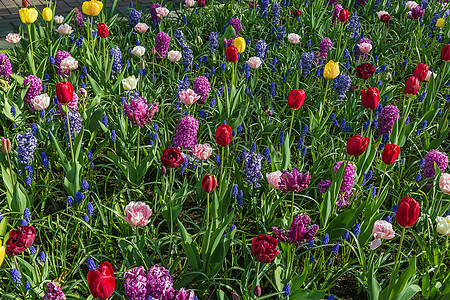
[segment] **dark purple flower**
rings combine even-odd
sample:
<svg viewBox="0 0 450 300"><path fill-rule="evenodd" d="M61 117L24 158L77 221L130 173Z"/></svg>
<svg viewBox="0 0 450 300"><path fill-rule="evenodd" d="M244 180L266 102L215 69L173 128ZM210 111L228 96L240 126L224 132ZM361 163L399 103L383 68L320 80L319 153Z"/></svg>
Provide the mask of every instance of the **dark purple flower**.
<svg viewBox="0 0 450 300"><path fill-rule="evenodd" d="M199 123L197 119L193 116L187 115L180 120L177 126L177 129L174 135L173 140L173 146L180 149L191 149L196 145L197 141L197 132L199 128Z"/></svg>
<svg viewBox="0 0 450 300"><path fill-rule="evenodd" d="M319 228L317 224L311 225L311 218L307 215L299 215L301 216L296 216L293 220L289 230L285 234L285 230L281 230L276 227L271 227L274 233L274 237L278 239L281 242L285 242L295 244L297 248L302 244L309 241L313 240L314 237Z"/></svg>
<svg viewBox="0 0 450 300"><path fill-rule="evenodd" d="M291 173L290 174L287 170L283 170L283 173L280 179L280 185L279 183L280 190L286 193L293 191L299 192L307 188L310 182L311 177L308 172L304 174L300 173L297 168L293 168Z"/></svg>
<svg viewBox="0 0 450 300"><path fill-rule="evenodd" d="M155 48L157 57L162 58L164 58L166 55L170 46L171 37L166 33L164 32L160 32L156 35L155 42Z"/></svg>

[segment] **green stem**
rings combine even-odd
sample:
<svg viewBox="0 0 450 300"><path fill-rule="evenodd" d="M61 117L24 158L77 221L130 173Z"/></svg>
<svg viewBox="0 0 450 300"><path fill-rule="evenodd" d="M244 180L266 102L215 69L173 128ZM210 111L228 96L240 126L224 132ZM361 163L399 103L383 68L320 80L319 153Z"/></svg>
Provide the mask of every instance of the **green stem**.
<svg viewBox="0 0 450 300"><path fill-rule="evenodd" d="M329 82L329 80L327 80L327 82L325 90L324 103L326 100L327 93Z"/></svg>
<svg viewBox="0 0 450 300"><path fill-rule="evenodd" d="M34 58L33 47L31 32L31 24L27 24L27 26L28 34L30 43L31 61L32 65L31 66L33 74L36 75L35 66Z"/></svg>
<svg viewBox="0 0 450 300"><path fill-rule="evenodd" d="M384 181L385 176L387 172L387 165L383 163L384 164L383 173L381 179L380 185L377 192L376 197L376 199L372 199L372 200L375 204L377 202L381 192L383 183Z"/></svg>
<svg viewBox="0 0 450 300"><path fill-rule="evenodd" d="M69 137L70 146L72 157L73 166L75 166L75 156L73 146L71 134L70 124L68 112L69 112L69 108L66 104L66 113L67 125Z"/></svg>
<svg viewBox="0 0 450 300"><path fill-rule="evenodd" d="M373 110L370 110L370 116L368 124L369 126L368 125L367 135L365 136L370 137L370 132L372 120L373 112Z"/></svg>
<svg viewBox="0 0 450 300"><path fill-rule="evenodd" d="M139 154L140 148L140 126L138 126L138 134L137 141L138 141L137 145L136 166L137 168L139 165L139 158L140 154L139 156L140 152Z"/></svg>
<svg viewBox="0 0 450 300"><path fill-rule="evenodd" d="M222 147L221 154L221 162L220 173L221 179L220 181L222 182L222 179L224 176L223 170L224 166L224 147ZM222 188L222 184L221 184L219 188L220 192L220 196L221 194Z"/></svg>
<svg viewBox="0 0 450 300"><path fill-rule="evenodd" d="M209 222L210 206L210 195L211 194L207 193L207 205L206 220L206 230L208 230L209 226Z"/></svg>
<svg viewBox="0 0 450 300"><path fill-rule="evenodd" d="M14 187L15 185L13 173L12 168L10 157L10 155L8 152L7 157L9 166L11 178L13 186Z"/></svg>
<svg viewBox="0 0 450 300"><path fill-rule="evenodd" d="M292 224L293 219L294 207L294 203L295 193L293 190L292 194L291 205L291 210L290 223L288 225Z"/></svg>
<svg viewBox="0 0 450 300"><path fill-rule="evenodd" d="M288 136L292 142L292 140L293 140L291 136L291 132L293 123L295 110L292 109L292 112L290 124L289 134Z"/></svg>
<svg viewBox="0 0 450 300"><path fill-rule="evenodd" d="M401 249L403 242L405 234L406 228L403 228L402 230L401 239L399 245L398 250L395 261L393 273L391 275L388 287L387 294L389 300L390 298L391 291L393 287L393 284L397 276L398 272L399 264L399 260L401 252Z"/></svg>

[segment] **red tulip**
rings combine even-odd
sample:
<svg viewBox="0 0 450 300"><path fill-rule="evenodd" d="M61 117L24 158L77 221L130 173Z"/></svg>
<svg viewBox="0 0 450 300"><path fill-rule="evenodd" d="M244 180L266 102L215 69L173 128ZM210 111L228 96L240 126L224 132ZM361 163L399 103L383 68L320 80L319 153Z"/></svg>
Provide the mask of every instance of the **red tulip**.
<svg viewBox="0 0 450 300"><path fill-rule="evenodd" d="M163 155L161 157L161 161L163 165L168 167L171 168L175 168L184 163L185 159L181 156L181 154L179 150L175 148L168 148L163 151Z"/></svg>
<svg viewBox="0 0 450 300"><path fill-rule="evenodd" d="M9 237L5 244L6 248L5 250L7 256L14 256L23 252L34 243L36 231L33 226L20 226L17 230L13 230L9 232Z"/></svg>
<svg viewBox="0 0 450 300"><path fill-rule="evenodd" d="M232 62L236 62L238 58L238 49L233 44L226 49L226 57L227 61Z"/></svg>
<svg viewBox="0 0 450 300"><path fill-rule="evenodd" d="M68 104L72 102L73 96L73 87L71 83L66 81L56 83L56 87L55 87L57 99L61 104Z"/></svg>
<svg viewBox="0 0 450 300"><path fill-rule="evenodd" d="M370 141L370 137L361 137L360 135L356 135L348 139L346 148L349 155L357 157L363 154L367 148Z"/></svg>
<svg viewBox="0 0 450 300"><path fill-rule="evenodd" d="M391 17L389 14L383 14L380 18L381 22L382 22L386 23L390 21Z"/></svg>
<svg viewBox="0 0 450 300"><path fill-rule="evenodd" d="M366 91L363 87L361 94L361 97L362 105L366 108L373 110L374 110L378 107L379 101L379 97L380 97L378 88L373 88L369 87Z"/></svg>
<svg viewBox="0 0 450 300"><path fill-rule="evenodd" d="M11 153L12 149L11 143L9 138L5 139L4 137L1 137L1 140L2 152L5 154Z"/></svg>
<svg viewBox="0 0 450 300"><path fill-rule="evenodd" d="M441 51L441 59L445 62L446 62L450 61L450 44L446 44L448 45L445 45Z"/></svg>
<svg viewBox="0 0 450 300"><path fill-rule="evenodd" d="M277 239L269 235L260 234L259 236L255 237L252 242L251 249L252 254L255 256L256 260L262 263L269 263L279 254L279 250L276 249L278 243Z"/></svg>
<svg viewBox="0 0 450 300"><path fill-rule="evenodd" d="M358 65L355 70L356 75L358 78L367 79L371 77L375 72L376 71L374 66L373 66L369 63L363 63L359 65Z"/></svg>
<svg viewBox="0 0 450 300"><path fill-rule="evenodd" d="M417 78L420 82L423 82L426 78L428 74L429 68L426 64L420 63L419 63L414 71L413 76Z"/></svg>
<svg viewBox="0 0 450 300"><path fill-rule="evenodd" d="M203 189L205 193L212 193L215 189L217 186L217 180L215 176L210 174L206 174L203 178L201 184Z"/></svg>
<svg viewBox="0 0 450 300"><path fill-rule="evenodd" d="M22 7L27 8L28 5L26 0L22 0Z"/></svg>
<svg viewBox="0 0 450 300"><path fill-rule="evenodd" d="M346 22L348 20L349 16L349 11L345 9L342 9L339 14L339 18L340 22Z"/></svg>
<svg viewBox="0 0 450 300"><path fill-rule="evenodd" d="M115 287L115 281L113 268L109 262L102 262L96 270L90 270L87 275L87 280L89 288L91 293L94 298L103 299L101 300L107 299L113 294Z"/></svg>
<svg viewBox="0 0 450 300"><path fill-rule="evenodd" d="M300 16L301 16L302 12L300 9L294 9L296 10L292 10L293 15L297 17Z"/></svg>
<svg viewBox="0 0 450 300"><path fill-rule="evenodd" d="M204 7L206 5L206 1L204 0L198 0L197 5L200 7Z"/></svg>
<svg viewBox="0 0 450 300"><path fill-rule="evenodd" d="M232 138L232 130L230 126L226 124L221 124L216 130L215 137L216 143L220 146L225 147L231 142Z"/></svg>
<svg viewBox="0 0 450 300"><path fill-rule="evenodd" d="M419 89L419 79L414 76L410 76L406 81L404 91L407 97L412 97L417 94L417 93Z"/></svg>
<svg viewBox="0 0 450 300"><path fill-rule="evenodd" d="M98 26L98 34L101 38L105 38L108 37L109 33L109 31L108 26L104 23L99 23Z"/></svg>
<svg viewBox="0 0 450 300"><path fill-rule="evenodd" d="M392 144L386 144L383 150L382 155L382 160L386 165L390 165L394 163L400 153L400 148L398 145Z"/></svg>
<svg viewBox="0 0 450 300"><path fill-rule="evenodd" d="M399 205L395 216L398 224L403 228L407 228L411 227L415 225L418 219L420 211L420 207L418 202L414 199L409 197L403 197L401 200Z"/></svg>
<svg viewBox="0 0 450 300"><path fill-rule="evenodd" d="M288 107L294 110L301 108L302 104L303 105L305 98L305 92L302 90L296 89L292 89L288 96Z"/></svg>

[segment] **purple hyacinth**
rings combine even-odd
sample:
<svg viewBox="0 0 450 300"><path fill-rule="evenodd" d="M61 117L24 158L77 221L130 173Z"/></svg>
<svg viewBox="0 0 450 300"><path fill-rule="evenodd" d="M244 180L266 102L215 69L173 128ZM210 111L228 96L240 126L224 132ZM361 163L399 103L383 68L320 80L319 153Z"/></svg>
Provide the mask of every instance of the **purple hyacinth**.
<svg viewBox="0 0 450 300"><path fill-rule="evenodd" d="M200 98L198 101L198 103L202 104L206 103L204 101L208 98L209 92L211 87L210 86L209 79L204 76L200 76L196 78L195 77L193 84L193 90L196 94L200 96Z"/></svg>
<svg viewBox="0 0 450 300"><path fill-rule="evenodd" d="M287 193L293 191L299 192L307 188L310 182L311 177L308 172L304 174L300 173L297 168L293 168L290 174L287 170L283 170L283 174L281 176L279 186L281 191L285 193Z"/></svg>
<svg viewBox="0 0 450 300"><path fill-rule="evenodd" d="M74 11L73 16L71 20L72 25L74 26L78 26L80 30L81 29L82 29L84 24L83 19L83 15L81 11L77 8L75 8Z"/></svg>
<svg viewBox="0 0 450 300"><path fill-rule="evenodd" d="M262 60L264 60L268 50L268 46L266 42L262 39L258 41L257 42L255 45L255 56L259 57Z"/></svg>
<svg viewBox="0 0 450 300"><path fill-rule="evenodd" d="M297 248L304 243L313 240L315 235L319 228L317 224L311 225L311 218L307 215L295 216L290 227L286 234L284 229L279 229L276 227L271 227L274 233L274 237L278 239L281 242L295 244Z"/></svg>
<svg viewBox="0 0 450 300"><path fill-rule="evenodd" d="M142 11L139 11L135 9L133 9L130 14L128 22L128 24L132 27L136 26L139 22L142 15Z"/></svg>
<svg viewBox="0 0 450 300"><path fill-rule="evenodd" d="M163 7L158 3L152 5L150 10L151 18L151 23L157 22L155 23L158 24L161 22L161 18L159 17L158 17L157 13L156 8Z"/></svg>
<svg viewBox="0 0 450 300"><path fill-rule="evenodd" d="M65 295L61 289L61 287L59 283L55 282L48 282L46 286L46 293L44 297L42 297L42 300L61 300L66 299Z"/></svg>
<svg viewBox="0 0 450 300"><path fill-rule="evenodd" d="M63 77L67 77L68 73L69 75L70 70L62 70L61 66L61 62L66 58L71 56L69 52L65 51L58 50L55 56L55 69L57 74Z"/></svg>
<svg viewBox="0 0 450 300"><path fill-rule="evenodd" d="M217 32L212 31L209 36L210 49L211 53L219 51L218 50L219 44L218 40L218 36Z"/></svg>
<svg viewBox="0 0 450 300"><path fill-rule="evenodd" d="M125 281L124 285L125 295L127 299L143 300L147 300L148 296L147 297L148 291L148 283L147 276L145 273L144 267L140 266L141 267L136 267L127 271L124 275Z"/></svg>
<svg viewBox="0 0 450 300"><path fill-rule="evenodd" d="M147 296L159 299L172 299L166 297L173 293L175 295L175 291L173 288L173 281L171 276L169 270L165 269L165 268L154 265L148 271L147 277L148 287L148 291Z"/></svg>
<svg viewBox="0 0 450 300"><path fill-rule="evenodd" d="M12 66L10 61L6 54L0 53L0 79L3 79L9 82L10 75L12 72Z"/></svg>
<svg viewBox="0 0 450 300"><path fill-rule="evenodd" d="M260 152L256 153L252 151L250 152L245 154L244 159L244 169L246 178L248 183L250 184L254 184L255 189L260 187L260 184L257 182L263 179L263 176L261 172L261 163L263 159L263 156L259 153Z"/></svg>
<svg viewBox="0 0 450 300"><path fill-rule="evenodd" d="M37 138L32 134L33 133L29 131L22 135L18 133L16 138L17 140L18 150L17 148L18 154L18 161L22 164L26 165L30 165L33 159L33 155L35 150L37 146Z"/></svg>
<svg viewBox="0 0 450 300"><path fill-rule="evenodd" d="M155 42L155 49L157 53L156 55L160 58L164 58L166 55L170 46L171 37L166 33L164 32L160 32L156 35Z"/></svg>
<svg viewBox="0 0 450 300"><path fill-rule="evenodd" d="M146 100L142 97L138 97L130 100L130 104L124 103L124 111L130 120L136 125L143 127L149 122L151 122L152 118L158 111L158 102L155 102L150 108Z"/></svg>
<svg viewBox="0 0 450 300"><path fill-rule="evenodd" d="M339 77L335 79L335 81L333 84L334 89L336 90L337 96L340 99L344 98L345 95L351 85L351 81L350 76L344 73L341 73Z"/></svg>
<svg viewBox="0 0 450 300"><path fill-rule="evenodd" d="M29 109L32 111L36 110L31 102L33 98L39 95L42 91L42 84L41 80L37 77L33 75L28 75L30 76L25 77L23 83L24 89L28 84L28 89L23 100L24 100L25 103L29 105Z"/></svg>
<svg viewBox="0 0 450 300"><path fill-rule="evenodd" d="M82 128L81 115L77 112L69 111L68 113L70 128L70 135L73 142L74 139L76 134L79 134ZM68 145L70 148L69 135L67 124L67 118L63 118L64 125L64 129L66 133L66 140L69 144Z"/></svg>
<svg viewBox="0 0 450 300"><path fill-rule="evenodd" d="M318 187L318 189L320 193L321 194L327 193L326 192L331 185L332 184L332 180L321 180L323 181L319 182Z"/></svg>
<svg viewBox="0 0 450 300"><path fill-rule="evenodd" d="M378 125L377 129L378 135L385 135L390 133L396 119L399 119L399 110L396 106L390 105L386 105L382 110L379 116L378 121Z"/></svg>
<svg viewBox="0 0 450 300"><path fill-rule="evenodd" d="M435 149L430 151L425 155L425 161L424 174L425 178L434 178L436 174L435 175L434 163L436 163L440 170L443 172L445 171L448 165L449 159L448 161L448 156L444 153Z"/></svg>
<svg viewBox="0 0 450 300"><path fill-rule="evenodd" d="M338 200L336 201L336 205L338 209L342 206L344 206L348 205L349 201L349 197L352 195L352 191L355 179L355 172L353 164L349 162L345 171L342 183L339 192ZM347 162L345 161L339 161L334 167L334 173L338 172L339 169L343 163L347 164Z"/></svg>
<svg viewBox="0 0 450 300"><path fill-rule="evenodd" d="M236 36L239 36L241 31L241 24L240 19L236 18L231 18L230 22L229 20L229 25L230 25L234 28L236 32Z"/></svg>
<svg viewBox="0 0 450 300"><path fill-rule="evenodd" d="M333 43L330 38L326 37L320 42L319 47L318 59L319 58L325 60L327 60L327 54L328 50L332 48L333 44Z"/></svg>
<svg viewBox="0 0 450 300"><path fill-rule="evenodd" d="M123 66L122 61L122 54L119 47L115 47L115 48L110 49L110 58L112 58L112 67L111 71L112 73L116 73L120 72Z"/></svg>
<svg viewBox="0 0 450 300"><path fill-rule="evenodd" d="M301 58L302 76L305 77L309 75L314 58L314 52L312 51L308 52L306 52L302 53Z"/></svg>
<svg viewBox="0 0 450 300"><path fill-rule="evenodd" d="M197 141L197 132L199 128L199 123L197 119L193 116L187 115L180 120L177 126L177 129L174 135L173 140L173 146L182 149L192 149L196 145Z"/></svg>
<svg viewBox="0 0 450 300"><path fill-rule="evenodd" d="M341 4L336 4L335 6L332 20L334 24L335 23L339 24L341 23L339 17L340 12L344 9L343 8Z"/></svg>

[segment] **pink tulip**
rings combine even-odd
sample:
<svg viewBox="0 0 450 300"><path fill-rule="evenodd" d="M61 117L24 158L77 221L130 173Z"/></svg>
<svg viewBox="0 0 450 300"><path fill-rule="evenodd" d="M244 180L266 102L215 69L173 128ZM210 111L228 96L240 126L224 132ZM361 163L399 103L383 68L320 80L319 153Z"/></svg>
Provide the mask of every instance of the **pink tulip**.
<svg viewBox="0 0 450 300"><path fill-rule="evenodd" d="M165 17L169 14L169 10L165 7L159 7L155 9L156 12L158 17L161 18Z"/></svg>
<svg viewBox="0 0 450 300"><path fill-rule="evenodd" d="M377 220L374 224L372 231L374 235L375 240L371 243L371 250L374 250L378 248L381 244L381 239L389 240L395 237L395 232L393 231L392 224L384 220Z"/></svg>
<svg viewBox="0 0 450 300"><path fill-rule="evenodd" d="M177 62L181 59L182 55L181 52L174 50L172 50L167 53L167 55L168 59L172 62Z"/></svg>
<svg viewBox="0 0 450 300"><path fill-rule="evenodd" d="M439 180L439 186L442 192L447 194L450 193L450 174L446 173L442 173L442 174Z"/></svg>
<svg viewBox="0 0 450 300"><path fill-rule="evenodd" d="M248 64L250 68L255 69L259 68L262 63L261 59L260 58L255 56L256 57L251 57L246 63Z"/></svg>
<svg viewBox="0 0 450 300"><path fill-rule="evenodd" d="M300 36L298 34L294 33L290 33L289 35L288 33L288 41L292 44L298 44L300 41Z"/></svg>
<svg viewBox="0 0 450 300"><path fill-rule="evenodd" d="M372 47L373 46L369 43L362 43L358 44L358 47L361 52L365 54L369 53L371 51Z"/></svg>
<svg viewBox="0 0 450 300"><path fill-rule="evenodd" d="M279 185L281 178L282 172L280 171L276 171L271 173L266 174L267 179L270 187L274 189L279 189Z"/></svg>
<svg viewBox="0 0 450 300"><path fill-rule="evenodd" d="M195 145L192 151L195 157L199 159L200 160L204 160L208 159L211 155L212 151L212 147L207 143L203 144L199 144Z"/></svg>
<svg viewBox="0 0 450 300"><path fill-rule="evenodd" d="M191 105L197 101L200 97L200 96L196 94L193 90L189 89L186 90L179 93L179 97L182 103L186 105Z"/></svg>
<svg viewBox="0 0 450 300"><path fill-rule="evenodd" d="M147 24L143 23L139 23L135 25L134 30L139 33L145 33L148 29L149 28Z"/></svg>
<svg viewBox="0 0 450 300"><path fill-rule="evenodd" d="M144 203L140 202L131 202L126 206L125 211L127 216L123 217L131 226L136 227L134 226L142 227L146 226L150 221L149 219L152 215L152 211L149 206Z"/></svg>

